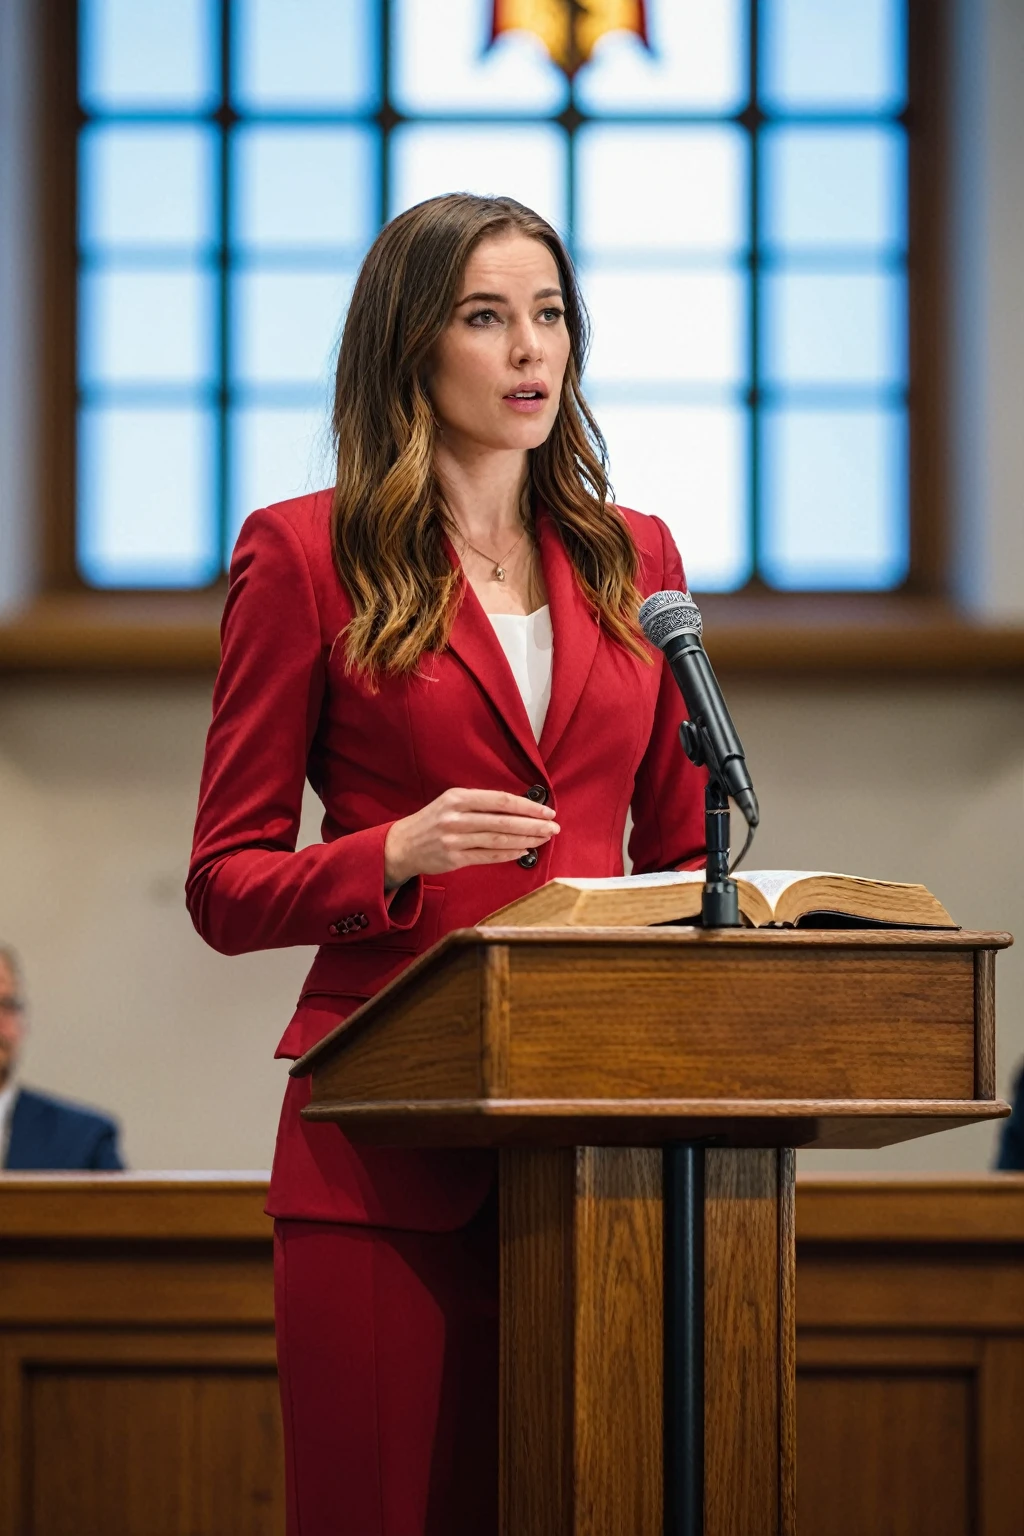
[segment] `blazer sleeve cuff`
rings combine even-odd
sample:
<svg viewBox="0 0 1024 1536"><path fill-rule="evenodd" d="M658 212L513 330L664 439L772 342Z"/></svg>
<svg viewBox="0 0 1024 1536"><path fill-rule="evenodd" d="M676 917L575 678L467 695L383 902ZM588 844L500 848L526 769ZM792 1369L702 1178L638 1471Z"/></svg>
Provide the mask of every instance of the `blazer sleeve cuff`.
<svg viewBox="0 0 1024 1536"><path fill-rule="evenodd" d="M343 857L346 870L361 869L370 874L370 881L363 887L364 899L361 903L353 902L351 911L344 891L339 889L335 901L338 910L329 912L326 933L320 942L346 944L357 938L374 938L389 932L411 929L420 918L423 904L423 878L417 874L389 893L385 889L384 845L391 821L344 836L338 840L339 854L344 847Z"/></svg>

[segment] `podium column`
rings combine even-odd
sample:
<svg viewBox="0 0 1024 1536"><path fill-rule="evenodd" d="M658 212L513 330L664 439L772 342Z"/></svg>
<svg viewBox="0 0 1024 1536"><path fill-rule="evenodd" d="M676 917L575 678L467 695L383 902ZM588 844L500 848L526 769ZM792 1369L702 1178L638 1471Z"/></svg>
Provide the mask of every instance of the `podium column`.
<svg viewBox="0 0 1024 1536"><path fill-rule="evenodd" d="M663 1501L663 1271L661 1150L580 1147L565 1149L508 1149L501 1153L501 1310L500 1531L503 1536L675 1536L795 1536L795 1371L793 1153L786 1151L710 1147L705 1152L704 1263L704 1529L667 1531Z"/></svg>

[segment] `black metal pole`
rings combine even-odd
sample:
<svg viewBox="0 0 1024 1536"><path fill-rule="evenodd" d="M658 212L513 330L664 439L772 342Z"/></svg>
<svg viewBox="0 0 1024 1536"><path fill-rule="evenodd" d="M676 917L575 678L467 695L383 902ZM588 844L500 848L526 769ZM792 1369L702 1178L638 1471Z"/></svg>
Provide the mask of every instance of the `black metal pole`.
<svg viewBox="0 0 1024 1536"><path fill-rule="evenodd" d="M729 878L730 819L728 796L713 773L705 787L705 831L707 854L705 883L702 896L702 923L705 928L740 927L737 884Z"/></svg>
<svg viewBox="0 0 1024 1536"><path fill-rule="evenodd" d="M705 1152L702 1145L676 1143L663 1148L664 1289L664 1536L703 1536L704 1524L704 1210Z"/></svg>

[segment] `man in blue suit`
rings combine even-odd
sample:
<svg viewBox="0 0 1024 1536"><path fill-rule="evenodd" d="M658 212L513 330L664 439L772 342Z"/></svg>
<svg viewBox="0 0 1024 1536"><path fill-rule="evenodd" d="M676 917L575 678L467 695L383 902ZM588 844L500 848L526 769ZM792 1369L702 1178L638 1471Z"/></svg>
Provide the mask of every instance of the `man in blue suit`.
<svg viewBox="0 0 1024 1536"><path fill-rule="evenodd" d="M26 1029L25 1005L20 984L20 968L15 953L0 945L0 1166L7 1170L120 1170L122 1166L117 1144L117 1125L109 1117L21 1087L15 1075Z"/></svg>
<svg viewBox="0 0 1024 1536"><path fill-rule="evenodd" d="M1024 1066L1022 1066L1016 1082L1011 1118L1003 1124L996 1166L1001 1171L1024 1171Z"/></svg>

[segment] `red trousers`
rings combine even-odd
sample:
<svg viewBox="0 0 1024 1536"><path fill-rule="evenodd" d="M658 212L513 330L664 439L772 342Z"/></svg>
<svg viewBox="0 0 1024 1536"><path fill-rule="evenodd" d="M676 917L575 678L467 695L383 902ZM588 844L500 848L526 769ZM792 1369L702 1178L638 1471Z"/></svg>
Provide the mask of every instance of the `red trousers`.
<svg viewBox="0 0 1024 1536"><path fill-rule="evenodd" d="M497 1202L493 1193L471 1224L451 1233L423 1233L293 1220L275 1221L275 1312L285 1440L288 1536L492 1536L497 1527Z"/></svg>

